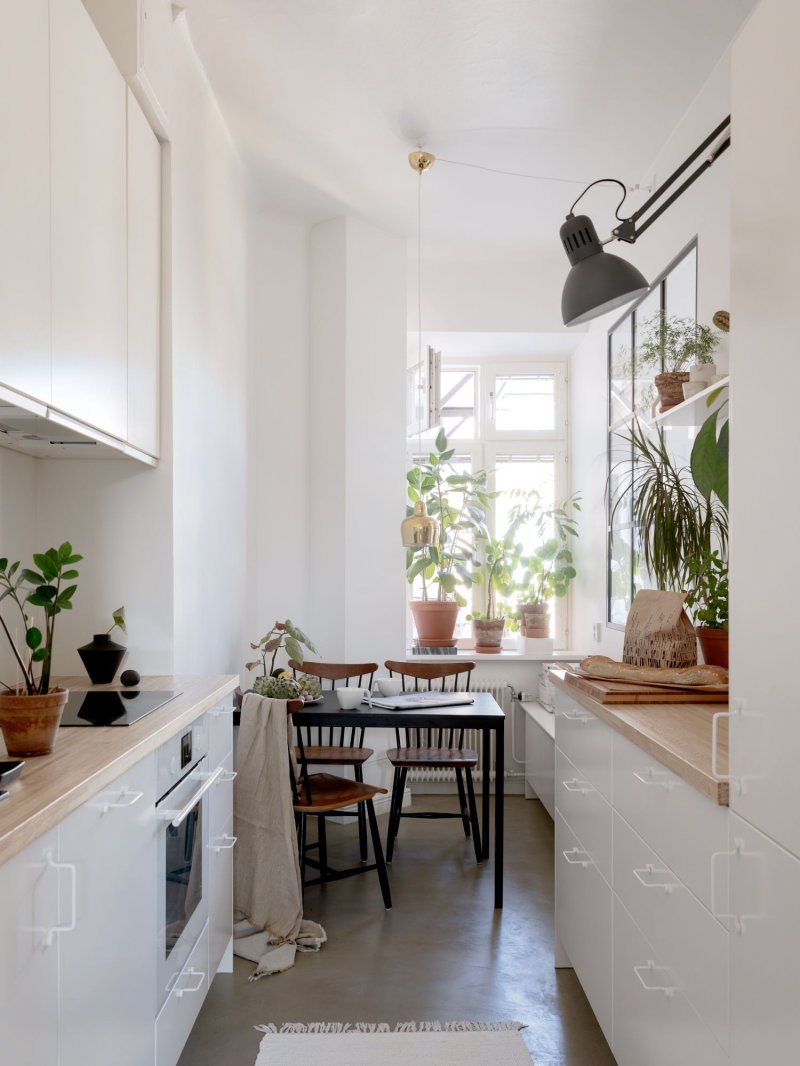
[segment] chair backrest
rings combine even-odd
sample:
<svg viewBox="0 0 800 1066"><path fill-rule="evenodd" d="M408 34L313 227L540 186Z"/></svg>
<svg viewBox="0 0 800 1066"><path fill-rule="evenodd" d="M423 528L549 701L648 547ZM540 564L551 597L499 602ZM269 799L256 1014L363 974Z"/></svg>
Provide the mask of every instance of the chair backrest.
<svg viewBox="0 0 800 1066"><path fill-rule="evenodd" d="M391 677L399 673L404 691L469 691L471 676L476 664L472 661L437 663L423 663L387 660L384 664ZM405 728L405 746L463 748L465 729ZM398 747L402 745L400 729L394 728ZM459 689L460 678L463 683Z"/></svg>
<svg viewBox="0 0 800 1066"><path fill-rule="evenodd" d="M376 662L358 663L333 663L304 661L302 665L291 658L289 663L295 677L299 673L318 678L323 689L323 681L330 681L330 690L334 691L337 681L345 681L347 688L350 680L354 680L356 687L365 687L371 690L373 685L374 672L379 668ZM325 727L305 727L305 744L345 747L363 747L365 732L364 727L340 727L333 726ZM298 726L297 731L299 739L302 728Z"/></svg>
<svg viewBox="0 0 800 1066"><path fill-rule="evenodd" d="M297 804L299 797L298 781L302 779L304 793L310 803L311 791L306 759L300 729L297 730L299 742L296 749L294 743L291 716L294 712L303 708L304 704L301 699L291 699L286 701L286 708L288 719L287 726L289 771L294 804Z"/></svg>

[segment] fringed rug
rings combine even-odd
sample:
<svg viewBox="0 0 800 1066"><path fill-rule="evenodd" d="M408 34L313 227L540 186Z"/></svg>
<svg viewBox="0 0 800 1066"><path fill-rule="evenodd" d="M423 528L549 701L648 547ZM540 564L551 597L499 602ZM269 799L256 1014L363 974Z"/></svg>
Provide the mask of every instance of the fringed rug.
<svg viewBox="0 0 800 1066"><path fill-rule="evenodd" d="M255 1027L264 1033L255 1066L306 1066L316 1061L331 1066L405 1066L412 1062L415 1066L531 1066L532 1060L519 1032L524 1026L516 1022L431 1021L398 1023L394 1026L384 1023L286 1023L279 1028L272 1024Z"/></svg>

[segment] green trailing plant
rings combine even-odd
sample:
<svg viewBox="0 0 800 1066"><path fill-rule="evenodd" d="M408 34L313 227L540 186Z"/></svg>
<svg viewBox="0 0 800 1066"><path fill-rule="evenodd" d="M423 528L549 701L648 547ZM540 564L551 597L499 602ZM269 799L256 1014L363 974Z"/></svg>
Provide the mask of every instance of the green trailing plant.
<svg viewBox="0 0 800 1066"><path fill-rule="evenodd" d="M719 334L712 328L689 319L667 315L663 312L658 312L643 322L642 333L636 345L636 361L637 369L648 367L654 368L656 373L665 373L685 371L691 366L713 363L713 354L719 343Z"/></svg>
<svg viewBox="0 0 800 1066"><path fill-rule="evenodd" d="M688 593L687 598L687 605L691 608L695 624L714 629L728 630L729 593L728 588L728 565L726 560L721 557L718 550L687 560Z"/></svg>
<svg viewBox="0 0 800 1066"><path fill-rule="evenodd" d="M250 644L250 648L258 653L261 658L245 664L248 671L257 669L261 665L261 676L266 677L282 671L276 669L276 662L279 651L283 648L288 658L294 660L301 665L304 661L304 648L316 654L317 649L305 633L293 624L289 618L282 622L276 621L270 631L257 642ZM267 658L271 655L269 668L267 668Z"/></svg>
<svg viewBox="0 0 800 1066"><path fill-rule="evenodd" d="M695 486L688 468L677 464L668 450L663 428L659 427L652 438L635 419L629 431L620 431L617 436L631 446L634 460L632 481L611 502L611 526L620 508L630 503L632 522L639 530L641 559L660 589L681 591L687 584L687 560L709 554L716 548L725 556L728 542L728 513L719 500L705 497ZM612 469L609 484L617 470L629 470L630 460L624 459Z"/></svg>
<svg viewBox="0 0 800 1066"><path fill-rule="evenodd" d="M487 489L488 473L484 470L471 473L460 472L452 463L456 451L450 448L444 431L440 430L426 460L411 468L407 473L408 516L413 513L413 506L419 499L425 502L428 514L440 523L440 542L438 546L427 546L408 549L406 555L406 577L411 585L418 577L421 581L421 599L455 600L460 606L466 606L466 598L457 590L479 584L483 579L479 564L475 559L475 537L489 537L485 516L491 499L497 495Z"/></svg>
<svg viewBox="0 0 800 1066"><path fill-rule="evenodd" d="M12 603L18 611L24 629L24 641L20 647L15 640L4 617L0 613L0 621L22 676L27 695L46 695L49 691L56 616L63 611L72 609L72 600L77 588L76 580L80 573L73 567L84 557L74 553L70 542L65 542L59 547L32 555L35 569L22 567L19 561L11 563L7 558L0 558L0 604L4 601ZM44 623L36 625L30 608L40 608ZM12 687L3 683L4 687L13 691Z"/></svg>
<svg viewBox="0 0 800 1066"><path fill-rule="evenodd" d="M719 407L708 416L700 428L693 444L690 461L691 474L696 487L708 502L715 494L727 511L729 504L728 470L729 466L729 421L727 413L728 399L726 394ZM706 400L707 406L713 406L726 389L726 385L710 393Z"/></svg>
<svg viewBox="0 0 800 1066"><path fill-rule="evenodd" d="M126 632L125 608L122 606L114 611L112 615L112 626L106 631L106 635L110 635L115 628L119 628L123 633Z"/></svg>

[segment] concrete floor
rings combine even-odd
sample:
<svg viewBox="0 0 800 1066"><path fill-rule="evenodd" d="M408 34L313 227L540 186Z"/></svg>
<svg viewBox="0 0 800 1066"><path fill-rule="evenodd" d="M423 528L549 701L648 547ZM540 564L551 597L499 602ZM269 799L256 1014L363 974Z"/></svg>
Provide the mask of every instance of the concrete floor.
<svg viewBox="0 0 800 1066"><path fill-rule="evenodd" d="M236 958L234 974L217 974L178 1066L253 1066L261 1036L252 1026L263 1022L314 1021L513 1020L528 1024L522 1034L537 1066L615 1066L613 1058L573 971L553 968L553 824L539 802L513 796L506 803L505 908L493 910L493 862L476 867L472 848L455 821L404 820L390 871L393 911L384 911L375 873L306 890L305 914L325 927L330 941L316 954L299 954L293 970L249 984L253 963ZM355 854L353 826L330 825L328 831L331 865L349 865ZM444 798L423 797L425 810L451 803ZM386 817L379 819L385 838Z"/></svg>

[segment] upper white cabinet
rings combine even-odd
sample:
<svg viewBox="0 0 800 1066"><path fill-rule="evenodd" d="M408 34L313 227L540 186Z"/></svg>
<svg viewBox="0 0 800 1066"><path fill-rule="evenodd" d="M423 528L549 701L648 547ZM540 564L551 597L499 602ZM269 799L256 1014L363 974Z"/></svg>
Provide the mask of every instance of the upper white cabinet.
<svg viewBox="0 0 800 1066"><path fill-rule="evenodd" d="M0 36L0 142L3 158L0 170L0 371L0 382L46 403L50 398L50 252L49 35L48 0L0 0L0 18L5 29Z"/></svg>
<svg viewBox="0 0 800 1066"><path fill-rule="evenodd" d="M128 379L127 384L127 439L130 444L154 456L159 455L159 391L161 207L161 146L129 89L127 103L127 255L128 262L127 293L128 306L127 335Z"/></svg>
<svg viewBox="0 0 800 1066"><path fill-rule="evenodd" d="M126 89L122 78L80 0L61 0L51 5L51 93L52 277L52 406L125 441L127 428L126 231Z"/></svg>
<svg viewBox="0 0 800 1066"><path fill-rule="evenodd" d="M167 0L84 0L85 5L105 41L119 68L128 81L153 128L166 139L168 120L169 54L172 23L171 3Z"/></svg>

